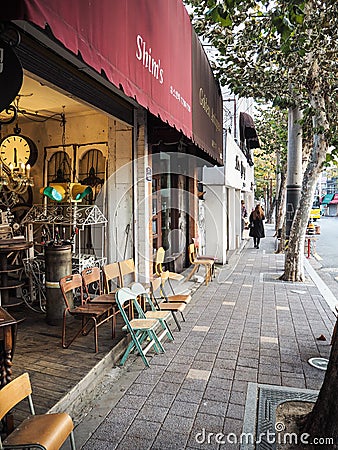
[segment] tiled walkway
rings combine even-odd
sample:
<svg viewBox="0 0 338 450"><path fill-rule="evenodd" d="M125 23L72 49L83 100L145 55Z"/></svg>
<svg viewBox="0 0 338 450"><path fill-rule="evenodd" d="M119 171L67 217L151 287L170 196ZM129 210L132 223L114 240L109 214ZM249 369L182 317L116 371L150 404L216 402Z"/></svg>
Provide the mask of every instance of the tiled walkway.
<svg viewBox="0 0 338 450"><path fill-rule="evenodd" d="M86 450L114 449L123 450L156 449L160 450L193 449L238 448L228 443L220 446L211 438L209 444L203 437L203 430L212 433L241 433L245 409L248 382L260 383L310 389L319 389L323 380L323 372L309 365L308 358L316 356L328 357L330 349L329 341L334 324L334 316L313 281L308 277L305 283L300 284L281 282L276 279L283 271L284 255L275 255L272 231L268 229L268 237L262 241L260 250L253 249L252 241L248 241L240 256L234 256L229 264L218 270L216 279L207 286L201 286L194 294L180 333L175 331L175 342L165 344L166 352L151 359L151 369L145 369L138 358L130 358L126 368L122 369L120 378L112 384L113 388L99 397L96 406L75 431L79 441L84 441L86 436L92 435L82 448ZM101 417L98 427L93 419L98 413ZM324 341L316 339L322 334L328 339Z"/></svg>

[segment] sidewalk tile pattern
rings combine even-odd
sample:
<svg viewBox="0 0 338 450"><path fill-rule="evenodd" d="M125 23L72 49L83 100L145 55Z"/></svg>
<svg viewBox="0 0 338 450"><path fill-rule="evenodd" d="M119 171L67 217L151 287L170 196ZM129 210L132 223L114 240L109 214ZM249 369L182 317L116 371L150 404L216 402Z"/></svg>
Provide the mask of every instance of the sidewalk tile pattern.
<svg viewBox="0 0 338 450"><path fill-rule="evenodd" d="M284 255L274 254L274 240L270 229L270 236L263 240L260 250L253 249L251 240L245 246L235 268L224 266L218 270L218 277L207 286L202 286L194 293L192 302L187 307L186 319L181 332L175 332L175 339L172 343L166 342L164 354L156 355L150 361L151 367L147 369L141 366L136 382L125 393L84 446L84 450L116 449L120 450L139 449L155 449L162 450L239 448L234 444L218 444L212 439L208 442L202 442L202 432L240 435L244 416L248 382L319 390L325 373L310 366L307 361L312 356L328 357L330 350L329 342L334 324L334 317L315 285L310 282L299 285L278 281L276 275L283 273ZM322 334L328 338L325 342L316 339ZM139 364L136 357L134 364Z"/></svg>

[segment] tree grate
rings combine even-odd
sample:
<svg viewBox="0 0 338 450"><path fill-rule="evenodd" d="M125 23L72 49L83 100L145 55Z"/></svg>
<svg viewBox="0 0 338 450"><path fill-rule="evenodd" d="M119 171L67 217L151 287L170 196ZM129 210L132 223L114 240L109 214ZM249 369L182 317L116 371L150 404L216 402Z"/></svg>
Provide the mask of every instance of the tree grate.
<svg viewBox="0 0 338 450"><path fill-rule="evenodd" d="M296 401L315 402L318 395L318 391L294 388L260 384L253 383L249 383L247 397L243 427L243 433L253 435L252 442L241 442L241 450L275 450L276 446L273 437L276 432L275 423L276 425L276 409L279 404L288 401Z"/></svg>

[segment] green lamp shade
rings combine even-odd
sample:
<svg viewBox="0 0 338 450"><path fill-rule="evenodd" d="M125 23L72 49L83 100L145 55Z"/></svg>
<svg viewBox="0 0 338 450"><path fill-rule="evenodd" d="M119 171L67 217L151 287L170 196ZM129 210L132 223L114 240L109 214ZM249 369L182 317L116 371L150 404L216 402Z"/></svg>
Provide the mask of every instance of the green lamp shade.
<svg viewBox="0 0 338 450"><path fill-rule="evenodd" d="M91 194L92 192L92 188L89 186L79 184L75 183L71 188L71 199L74 201L80 201L86 196Z"/></svg>
<svg viewBox="0 0 338 450"><path fill-rule="evenodd" d="M63 186L59 185L61 186L48 186L43 189L43 194L45 195L52 200L60 202L61 201L65 198L65 192L66 192Z"/></svg>

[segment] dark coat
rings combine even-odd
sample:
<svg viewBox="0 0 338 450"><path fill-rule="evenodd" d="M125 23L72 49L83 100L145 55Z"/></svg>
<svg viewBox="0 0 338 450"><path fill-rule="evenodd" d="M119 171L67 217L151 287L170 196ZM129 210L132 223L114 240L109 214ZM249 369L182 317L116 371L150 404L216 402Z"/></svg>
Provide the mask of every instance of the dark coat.
<svg viewBox="0 0 338 450"><path fill-rule="evenodd" d="M249 237L264 238L265 234L263 220L265 219L264 215L262 219L253 219L253 212L252 211L249 218L250 226Z"/></svg>

